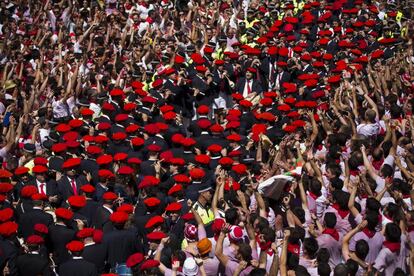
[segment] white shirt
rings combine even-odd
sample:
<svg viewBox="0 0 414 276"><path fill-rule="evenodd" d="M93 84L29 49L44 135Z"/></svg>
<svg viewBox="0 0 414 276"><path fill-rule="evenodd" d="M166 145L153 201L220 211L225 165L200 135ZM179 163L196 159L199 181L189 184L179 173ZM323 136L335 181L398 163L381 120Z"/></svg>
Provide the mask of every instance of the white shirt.
<svg viewBox="0 0 414 276"><path fill-rule="evenodd" d="M245 98L249 95L249 91L250 91L250 93L254 92L253 91L253 80L247 80L246 78L246 81L243 92L243 97ZM249 90L248 86L248 85L250 86L250 90Z"/></svg>
<svg viewBox="0 0 414 276"><path fill-rule="evenodd" d="M41 182L37 180L36 181L36 182L39 194L40 193L42 193L42 189L41 185L44 184L43 189L44 194L47 194L46 183L47 182Z"/></svg>

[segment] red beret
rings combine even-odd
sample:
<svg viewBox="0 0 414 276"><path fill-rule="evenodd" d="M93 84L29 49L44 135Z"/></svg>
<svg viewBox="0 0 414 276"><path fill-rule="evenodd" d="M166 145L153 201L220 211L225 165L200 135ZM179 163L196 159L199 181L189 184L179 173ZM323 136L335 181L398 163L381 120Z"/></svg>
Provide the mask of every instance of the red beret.
<svg viewBox="0 0 414 276"><path fill-rule="evenodd" d="M12 218L14 214L13 209L9 208L4 208L6 209L0 210L0 222L5 222L11 219Z"/></svg>
<svg viewBox="0 0 414 276"><path fill-rule="evenodd" d="M199 65L194 68L199 72L203 73L207 71L208 69L208 68L202 65Z"/></svg>
<svg viewBox="0 0 414 276"><path fill-rule="evenodd" d="M34 164L36 165L40 165L47 166L48 162L49 161L45 158L41 157L36 157L34 160Z"/></svg>
<svg viewBox="0 0 414 276"><path fill-rule="evenodd" d="M242 152L241 154L241 151L237 150L234 150L228 153L228 157L237 157L241 156Z"/></svg>
<svg viewBox="0 0 414 276"><path fill-rule="evenodd" d="M126 133L122 132L117 132L113 134L112 135L112 139L118 141L125 140L127 137Z"/></svg>
<svg viewBox="0 0 414 276"><path fill-rule="evenodd" d="M164 238L168 236L164 233L160 231L154 231L156 232L152 232L146 235L147 239L153 241L159 241Z"/></svg>
<svg viewBox="0 0 414 276"><path fill-rule="evenodd" d="M220 157L219 164L222 166L228 166L232 165L234 161L233 160L232 158L226 157L222 157L221 159Z"/></svg>
<svg viewBox="0 0 414 276"><path fill-rule="evenodd" d="M99 156L96 160L98 165L104 165L109 164L113 161L113 157L111 155L106 154Z"/></svg>
<svg viewBox="0 0 414 276"><path fill-rule="evenodd" d="M170 164L178 166L184 166L185 164L185 160L182 158L171 158L169 161Z"/></svg>
<svg viewBox="0 0 414 276"><path fill-rule="evenodd" d="M164 70L164 74L168 76L169 75L174 74L172 73L176 73L175 69L173 68L168 68Z"/></svg>
<svg viewBox="0 0 414 276"><path fill-rule="evenodd" d="M28 173L29 172L29 168L22 166L23 167L19 167L15 169L14 174L17 175L23 175Z"/></svg>
<svg viewBox="0 0 414 276"><path fill-rule="evenodd" d="M181 141L185 138L181 133L177 133L171 136L171 141L176 144L181 144Z"/></svg>
<svg viewBox="0 0 414 276"><path fill-rule="evenodd" d="M232 96L233 99L237 101L239 101L243 99L244 99L243 95L239 93L233 93Z"/></svg>
<svg viewBox="0 0 414 276"><path fill-rule="evenodd" d="M265 97L264 98L260 100L260 104L263 106L268 106L272 105L273 101L271 98Z"/></svg>
<svg viewBox="0 0 414 276"><path fill-rule="evenodd" d="M87 147L86 152L93 155L96 154L101 154L102 150L100 147L93 145L91 145Z"/></svg>
<svg viewBox="0 0 414 276"><path fill-rule="evenodd" d="M55 213L56 217L66 220L68 220L72 219L73 215L73 213L72 211L65 208L59 208L55 210Z"/></svg>
<svg viewBox="0 0 414 276"><path fill-rule="evenodd" d="M13 190L14 186L10 183L0 183L0 192L1 194L5 194Z"/></svg>
<svg viewBox="0 0 414 276"><path fill-rule="evenodd" d="M202 169L198 168L195 168L191 169L189 173L191 178L194 179L202 179L205 175L205 171Z"/></svg>
<svg viewBox="0 0 414 276"><path fill-rule="evenodd" d="M103 195L103 200L108 201L113 201L117 199L118 197L115 193L111 192L105 192Z"/></svg>
<svg viewBox="0 0 414 276"><path fill-rule="evenodd" d="M210 163L210 156L209 156L205 154L200 154L195 156L195 161L201 164L206 165Z"/></svg>
<svg viewBox="0 0 414 276"><path fill-rule="evenodd" d="M67 147L70 148L78 148L80 146L80 142L72 140L71 140L67 142L66 143Z"/></svg>
<svg viewBox="0 0 414 276"><path fill-rule="evenodd" d="M94 113L94 111L88 108L83 108L80 113L81 113L82 116L92 116Z"/></svg>
<svg viewBox="0 0 414 276"><path fill-rule="evenodd" d="M238 129L240 126L240 122L235 120L233 121L229 121L226 125L226 129Z"/></svg>
<svg viewBox="0 0 414 276"><path fill-rule="evenodd" d="M143 201L146 206L149 207L153 207L158 206L161 202L158 198L154 197L149 197L151 198L148 198Z"/></svg>
<svg viewBox="0 0 414 276"><path fill-rule="evenodd" d="M21 197L26 198L31 198L32 195L36 193L37 193L37 187L33 185L25 185L20 191L20 193Z"/></svg>
<svg viewBox="0 0 414 276"><path fill-rule="evenodd" d="M148 151L155 152L159 152L161 151L161 147L159 145L153 144L151 144L147 147Z"/></svg>
<svg viewBox="0 0 414 276"><path fill-rule="evenodd" d="M151 96L146 96L144 97L143 97L141 101L144 103L151 103L153 104L157 102L157 99Z"/></svg>
<svg viewBox="0 0 414 276"><path fill-rule="evenodd" d="M104 135L97 135L95 138L95 143L100 144L101 144L105 143L109 141L109 138Z"/></svg>
<svg viewBox="0 0 414 276"><path fill-rule="evenodd" d="M122 96L124 95L124 91L118 88L116 88L110 91L110 95L111 97Z"/></svg>
<svg viewBox="0 0 414 276"><path fill-rule="evenodd" d="M115 154L113 158L115 162L116 161L122 161L126 159L127 159L128 155L128 154L123 152L119 152Z"/></svg>
<svg viewBox="0 0 414 276"><path fill-rule="evenodd" d="M170 196L173 195L178 192L183 190L183 188L181 184L177 184L173 185L168 191L168 195Z"/></svg>
<svg viewBox="0 0 414 276"><path fill-rule="evenodd" d="M0 235L6 237L8 237L16 233L18 228L18 224L14 222L10 221L0 224Z"/></svg>
<svg viewBox="0 0 414 276"><path fill-rule="evenodd" d="M41 236L37 235L31 235L26 238L26 244L35 245L40 245L44 243L44 239Z"/></svg>
<svg viewBox="0 0 414 276"><path fill-rule="evenodd" d="M245 174L247 172L247 168L246 165L242 164L239 164L232 166L232 170L238 174L241 175Z"/></svg>
<svg viewBox="0 0 414 276"><path fill-rule="evenodd" d="M36 193L32 195L31 198L34 201L47 201L48 199L48 197L44 194L40 193Z"/></svg>
<svg viewBox="0 0 414 276"><path fill-rule="evenodd" d="M154 135L159 133L159 129L157 125L155 124L148 124L144 127L144 131L148 133L149 134Z"/></svg>
<svg viewBox="0 0 414 276"><path fill-rule="evenodd" d="M52 152L56 153L63 152L67 150L67 146L63 143L59 143L52 145L52 149L51 147Z"/></svg>
<svg viewBox="0 0 414 276"><path fill-rule="evenodd" d="M169 121L170 121L175 119L177 115L176 113L171 111L172 112L168 112L164 114L163 115L164 120Z"/></svg>
<svg viewBox="0 0 414 276"><path fill-rule="evenodd" d="M251 107L253 105L250 101L246 100L241 100L239 103L240 106L247 107Z"/></svg>
<svg viewBox="0 0 414 276"><path fill-rule="evenodd" d="M83 208L86 204L86 200L85 196L75 195L68 197L68 202L71 207L79 208Z"/></svg>
<svg viewBox="0 0 414 276"><path fill-rule="evenodd" d="M210 120L206 119L201 119L199 120L198 120L197 124L201 129L205 130L209 128L212 124Z"/></svg>
<svg viewBox="0 0 414 276"><path fill-rule="evenodd" d="M182 219L186 222L187 222L194 219L194 217L193 213L189 212L190 213L187 213L181 216Z"/></svg>
<svg viewBox="0 0 414 276"><path fill-rule="evenodd" d="M34 226L34 231L38 233L44 234L48 234L49 230L48 232L48 227L44 224L40 223L36 223Z"/></svg>
<svg viewBox="0 0 414 276"><path fill-rule="evenodd" d="M306 122L302 120L296 120L292 122L292 125L298 127L304 127L306 124Z"/></svg>
<svg viewBox="0 0 414 276"><path fill-rule="evenodd" d="M340 82L341 78L341 75L335 75L328 78L328 83L336 83Z"/></svg>
<svg viewBox="0 0 414 276"><path fill-rule="evenodd" d="M164 105L160 107L159 108L162 113L166 113L172 111L174 111L174 107L170 105Z"/></svg>
<svg viewBox="0 0 414 276"><path fill-rule="evenodd" d="M158 88L158 87L162 86L163 82L163 81L162 79L158 79L156 80L152 83L152 87L154 88Z"/></svg>
<svg viewBox="0 0 414 276"><path fill-rule="evenodd" d="M128 158L127 163L130 164L138 164L138 165L142 163L142 162L139 158L135 157L130 157L132 158Z"/></svg>
<svg viewBox="0 0 414 276"><path fill-rule="evenodd" d="M156 125L160 131L164 131L168 130L169 127L168 124L161 122L157 122Z"/></svg>
<svg viewBox="0 0 414 276"><path fill-rule="evenodd" d="M123 110L128 112L129 111L135 110L137 106L137 104L133 102L129 103L126 103L123 108Z"/></svg>
<svg viewBox="0 0 414 276"><path fill-rule="evenodd" d="M102 105L102 109L108 111L115 111L115 107L112 105L114 104L108 103L107 102Z"/></svg>
<svg viewBox="0 0 414 276"><path fill-rule="evenodd" d="M80 190L86 193L91 193L95 192L96 188L95 190L95 187L89 184L84 184L86 185L81 186Z"/></svg>
<svg viewBox="0 0 414 276"><path fill-rule="evenodd" d="M297 127L292 125L288 125L286 126L282 129L286 132L291 133L295 131Z"/></svg>
<svg viewBox="0 0 414 276"><path fill-rule="evenodd" d="M67 160L63 163L62 168L65 169L69 169L79 166L81 163L81 159L79 158L71 158Z"/></svg>
<svg viewBox="0 0 414 276"><path fill-rule="evenodd" d="M230 135L229 135L225 138L229 141L234 142L240 142L241 140L241 139L240 135L236 134L232 134Z"/></svg>
<svg viewBox="0 0 414 276"><path fill-rule="evenodd" d="M13 174L9 171L4 169L0 169L0 178L9 178L13 176Z"/></svg>
<svg viewBox="0 0 414 276"><path fill-rule="evenodd" d="M132 145L137 147L142 146L145 142L145 140L139 137L135 137L131 139L131 141Z"/></svg>
<svg viewBox="0 0 414 276"><path fill-rule="evenodd" d="M219 65L224 65L225 61L224 63L224 60L215 60L214 64L215 62L215 64L221 66Z"/></svg>
<svg viewBox="0 0 414 276"><path fill-rule="evenodd" d="M98 177L105 178L114 178L115 176L110 170L104 169L100 169L98 172Z"/></svg>
<svg viewBox="0 0 414 276"><path fill-rule="evenodd" d="M144 255L141 253L136 253L130 256L129 256L126 262L126 266L130 268L134 267L141 263L144 259Z"/></svg>
<svg viewBox="0 0 414 276"><path fill-rule="evenodd" d="M160 154L160 159L162 159L166 162L171 162L171 161L174 157L172 152L169 150L167 151L165 151ZM174 164L179 165L184 165L182 161L182 160L177 159L179 160L173 160Z"/></svg>
<svg viewBox="0 0 414 276"><path fill-rule="evenodd" d="M122 113L121 114L117 114L114 119L117 122L122 122L127 120L128 118L128 114Z"/></svg>
<svg viewBox="0 0 414 276"><path fill-rule="evenodd" d="M92 237L95 229L91 228L82 228L84 229L80 230L76 233L76 237L80 239L86 238L88 237Z"/></svg>
<svg viewBox="0 0 414 276"><path fill-rule="evenodd" d="M128 214L132 214L134 211L134 206L132 204L124 203L122 205L117 208L117 212L123 212Z"/></svg>
<svg viewBox="0 0 414 276"><path fill-rule="evenodd" d="M74 240L75 241L72 241L67 244L66 243L66 247L69 251L74 252L81 252L84 248L84 244L82 242Z"/></svg>
<svg viewBox="0 0 414 276"><path fill-rule="evenodd" d="M187 175L182 174L178 174L178 175L173 176L174 181L178 183L190 183L191 180L190 179Z"/></svg>
<svg viewBox="0 0 414 276"><path fill-rule="evenodd" d="M217 144L214 144L210 145L207 149L207 151L214 153L218 153L221 152L222 148L222 146Z"/></svg>
<svg viewBox="0 0 414 276"><path fill-rule="evenodd" d="M123 166L119 168L117 172L120 175L130 175L134 173L134 171L131 167L127 166Z"/></svg>
<svg viewBox="0 0 414 276"><path fill-rule="evenodd" d="M147 260L140 266L140 270L143 271L149 269L158 267L160 264L160 262L156 260L150 259Z"/></svg>
<svg viewBox="0 0 414 276"><path fill-rule="evenodd" d="M221 125L217 124L215 124L213 125L209 128L211 132L217 133L221 133L225 130L224 129Z"/></svg>
<svg viewBox="0 0 414 276"><path fill-rule="evenodd" d="M176 202L171 202L173 203L168 204L165 209L165 211L170 212L179 212L181 210L182 206L182 205Z"/></svg>
<svg viewBox="0 0 414 276"><path fill-rule="evenodd" d="M185 147L190 147L195 145L196 143L196 141L194 139L190 138L185 138L181 141L181 145L183 145Z"/></svg>
<svg viewBox="0 0 414 276"><path fill-rule="evenodd" d="M147 187L156 186L160 183L160 180L157 178L153 176L147 175L149 176L144 176L143 180L142 180L138 186L139 189L142 189Z"/></svg>
<svg viewBox="0 0 414 276"><path fill-rule="evenodd" d="M146 230L147 229L152 228L164 223L164 218L162 216L156 215L158 216L151 217L147 222L145 225Z"/></svg>
<svg viewBox="0 0 414 276"><path fill-rule="evenodd" d="M57 125L55 129L56 131L60 133L64 133L70 131L71 129L72 128L68 125L64 123L61 123Z"/></svg>
<svg viewBox="0 0 414 276"><path fill-rule="evenodd" d="M110 221L116 224L121 224L125 223L128 219L128 214L124 212L120 212L116 211L110 215Z"/></svg>

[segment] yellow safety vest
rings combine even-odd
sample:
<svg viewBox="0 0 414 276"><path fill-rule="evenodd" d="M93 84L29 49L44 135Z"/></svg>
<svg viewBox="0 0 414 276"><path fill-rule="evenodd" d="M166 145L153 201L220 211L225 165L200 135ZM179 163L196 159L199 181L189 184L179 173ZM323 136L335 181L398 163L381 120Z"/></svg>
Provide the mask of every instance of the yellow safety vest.
<svg viewBox="0 0 414 276"><path fill-rule="evenodd" d="M202 206L201 205L199 202L195 202L193 206L194 210L197 212L201 219L204 225L208 225L212 223L213 222L215 218L212 210L210 209L212 208L207 209Z"/></svg>
<svg viewBox="0 0 414 276"><path fill-rule="evenodd" d="M26 166L29 170L29 174L33 175L32 174L32 170L35 165L34 163L34 159L31 160L24 165L25 168Z"/></svg>
<svg viewBox="0 0 414 276"><path fill-rule="evenodd" d="M247 29L252 28L254 24L255 23L260 21L257 19L252 20L252 22L249 22L246 18L244 21Z"/></svg>

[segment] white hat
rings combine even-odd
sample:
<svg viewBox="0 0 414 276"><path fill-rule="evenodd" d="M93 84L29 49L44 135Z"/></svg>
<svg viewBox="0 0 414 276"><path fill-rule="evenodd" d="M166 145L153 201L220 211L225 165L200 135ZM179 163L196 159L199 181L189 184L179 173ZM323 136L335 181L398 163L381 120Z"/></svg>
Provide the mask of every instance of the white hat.
<svg viewBox="0 0 414 276"><path fill-rule="evenodd" d="M183 266L183 271L184 275L189 276L194 276L198 274L198 270L199 270L198 266L193 258L187 258L184 263Z"/></svg>

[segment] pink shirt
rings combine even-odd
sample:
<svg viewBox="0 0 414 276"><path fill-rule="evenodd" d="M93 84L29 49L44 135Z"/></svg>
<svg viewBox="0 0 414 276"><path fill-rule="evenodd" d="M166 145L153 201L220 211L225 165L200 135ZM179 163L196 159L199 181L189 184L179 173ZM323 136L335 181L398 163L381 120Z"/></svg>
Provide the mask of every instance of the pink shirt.
<svg viewBox="0 0 414 276"><path fill-rule="evenodd" d="M355 251L356 242L360 240L366 240L369 246L369 252L365 260L367 262L371 264L373 264L379 253L382 247L384 241L384 237L380 232L376 232L374 236L370 239L365 233L361 231L355 234L350 241L349 246L350 251Z"/></svg>
<svg viewBox="0 0 414 276"><path fill-rule="evenodd" d="M232 261L228 261L227 265L225 269L225 275L228 276L233 276L234 271L236 270L239 264L239 262ZM240 272L239 276L246 276L250 275L250 273L253 269L253 267L252 266L248 266L247 268Z"/></svg>
<svg viewBox="0 0 414 276"><path fill-rule="evenodd" d="M393 275L394 271L397 267L398 261L398 257L397 253L394 253L387 248L385 246L379 253L375 261L374 267L381 272L385 272L385 275Z"/></svg>
<svg viewBox="0 0 414 276"><path fill-rule="evenodd" d="M218 275L219 264L220 264L219 260L215 257L214 258L210 258L206 259L203 260L204 264L204 268L207 276L214 276Z"/></svg>
<svg viewBox="0 0 414 276"><path fill-rule="evenodd" d="M341 263L341 245L340 240L339 238L339 242L330 235L326 234L321 234L317 239L319 247L320 248L326 248L330 254L329 265L330 265L333 270L337 264Z"/></svg>

